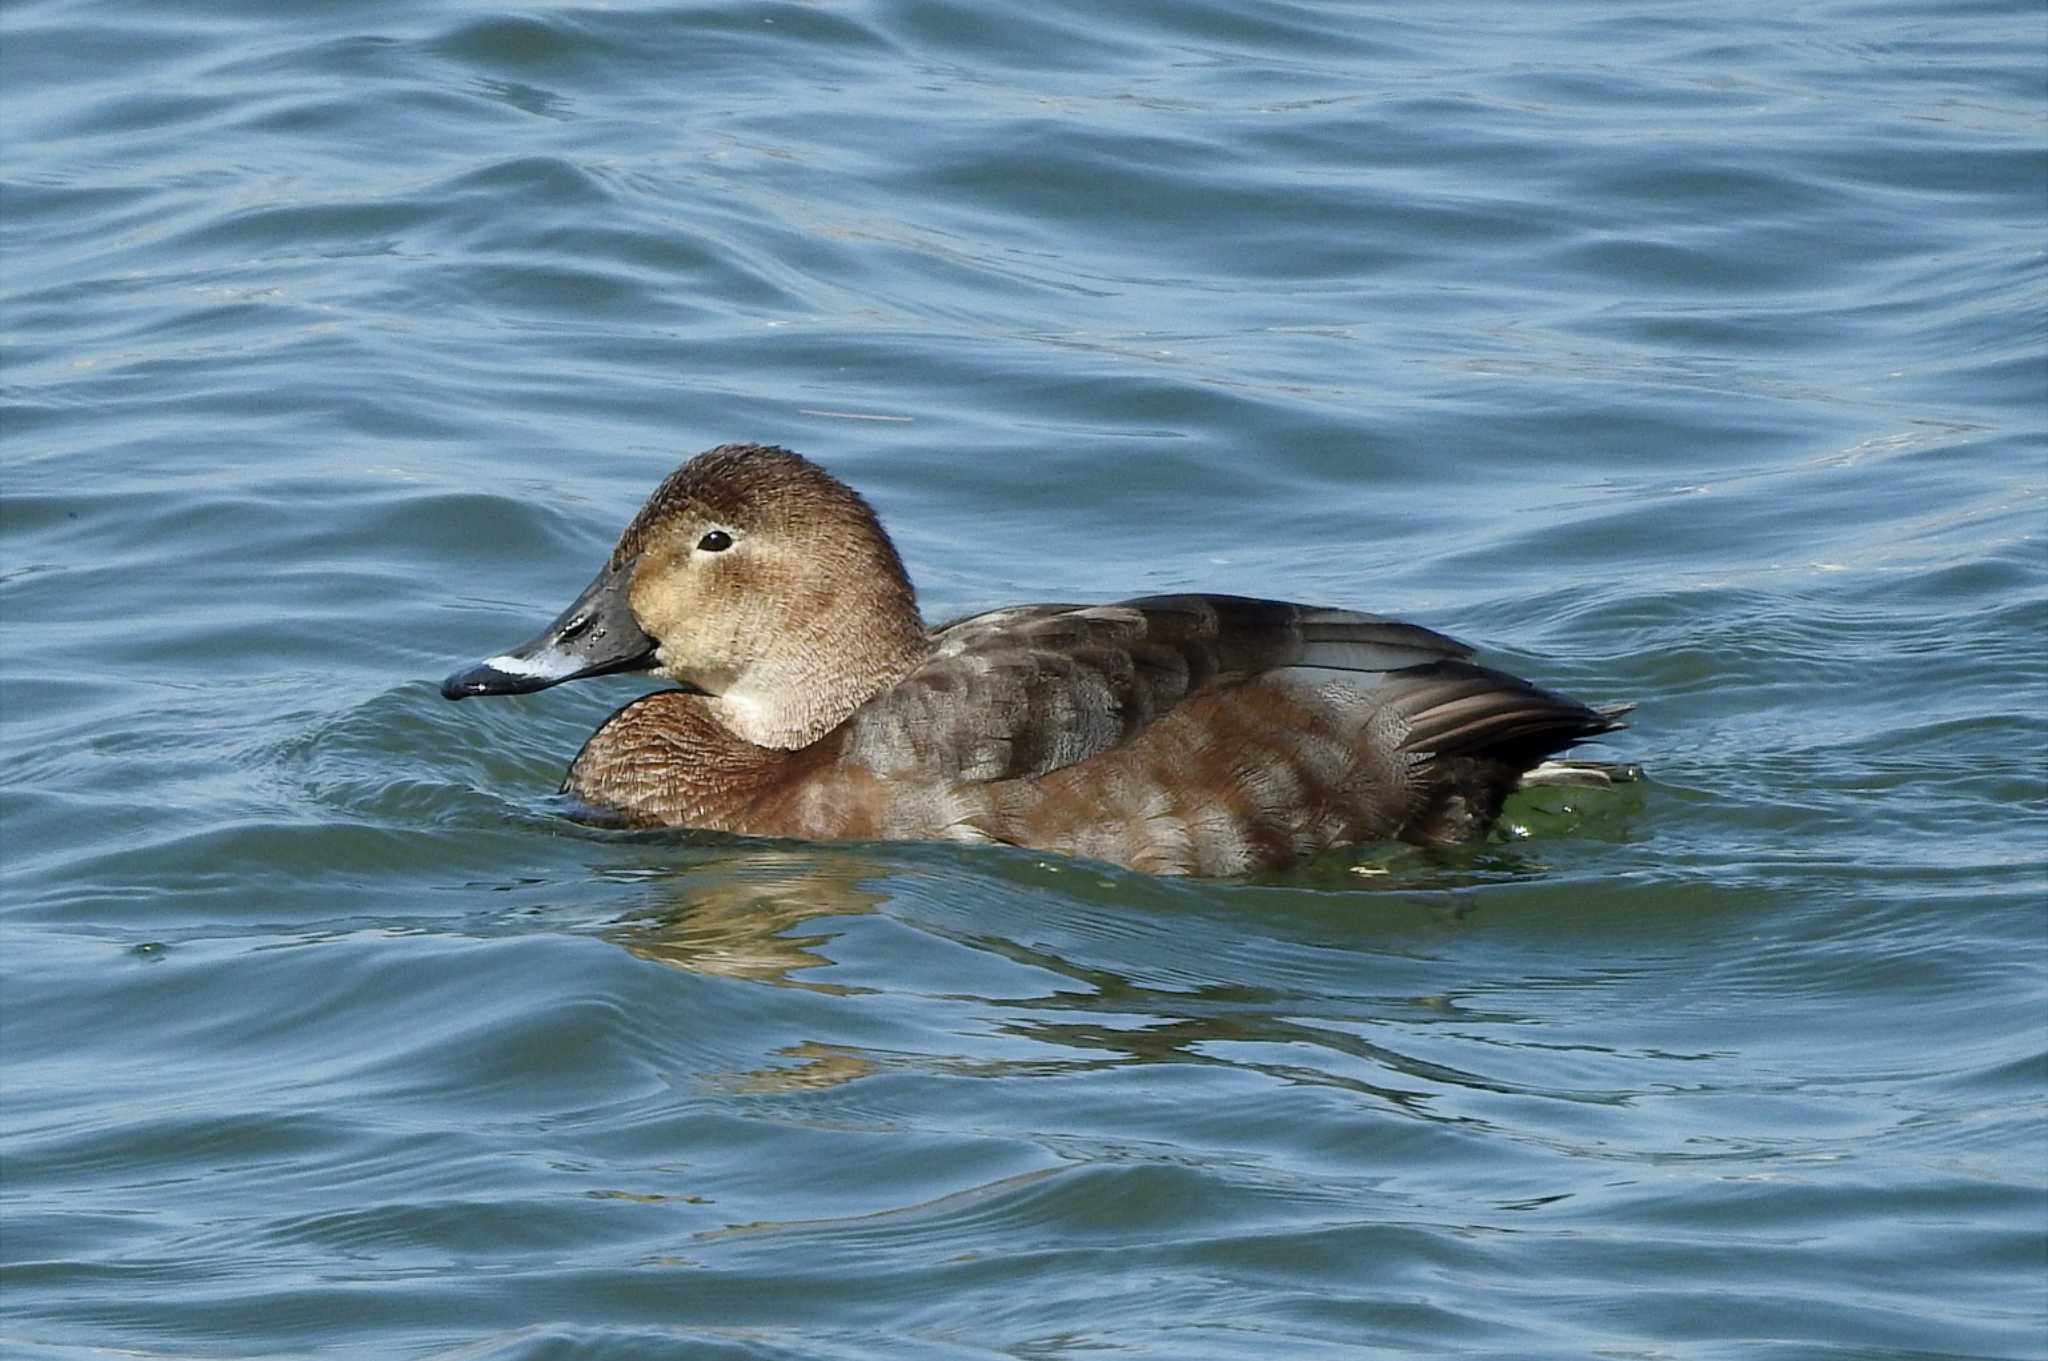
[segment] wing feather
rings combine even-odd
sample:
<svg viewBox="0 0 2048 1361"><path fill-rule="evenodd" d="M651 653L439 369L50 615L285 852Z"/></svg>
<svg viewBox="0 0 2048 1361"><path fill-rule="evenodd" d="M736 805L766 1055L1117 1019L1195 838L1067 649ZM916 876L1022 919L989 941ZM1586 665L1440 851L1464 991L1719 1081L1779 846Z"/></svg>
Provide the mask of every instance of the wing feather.
<svg viewBox="0 0 2048 1361"><path fill-rule="evenodd" d="M1619 717L1627 707L1602 711L1504 673L1458 660L1445 660L1402 671L1388 679L1388 705L1408 721L1399 749L1440 758L1489 753L1512 754L1535 752L1532 761L1586 738L1623 727Z"/></svg>

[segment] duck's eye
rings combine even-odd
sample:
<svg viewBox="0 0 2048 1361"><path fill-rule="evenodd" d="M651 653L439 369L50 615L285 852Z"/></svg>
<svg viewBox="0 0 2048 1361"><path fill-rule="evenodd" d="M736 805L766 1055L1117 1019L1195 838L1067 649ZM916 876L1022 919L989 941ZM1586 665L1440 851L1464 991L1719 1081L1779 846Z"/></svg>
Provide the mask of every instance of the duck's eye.
<svg viewBox="0 0 2048 1361"><path fill-rule="evenodd" d="M714 529L704 534L697 544L697 550L713 553L722 552L732 547L733 540L726 531Z"/></svg>

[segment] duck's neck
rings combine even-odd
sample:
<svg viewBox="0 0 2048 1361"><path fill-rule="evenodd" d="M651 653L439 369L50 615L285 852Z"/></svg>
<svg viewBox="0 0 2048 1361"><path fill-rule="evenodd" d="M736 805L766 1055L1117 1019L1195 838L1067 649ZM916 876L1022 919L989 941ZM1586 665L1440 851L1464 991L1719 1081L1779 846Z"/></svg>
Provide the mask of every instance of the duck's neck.
<svg viewBox="0 0 2048 1361"><path fill-rule="evenodd" d="M734 734L754 746L788 752L810 746L845 721L864 703L901 682L929 658L933 644L916 606L912 589L891 549L885 570L863 570L821 580L805 598L777 602L769 627L776 645L716 686L703 687L711 694L707 711Z"/></svg>
<svg viewBox="0 0 2048 1361"><path fill-rule="evenodd" d="M754 667L708 701L711 714L734 734L757 747L788 751L809 747L846 720L863 704L901 681L923 664L930 652L929 638L920 625L914 637L841 639L835 648L822 639L807 640L786 657Z"/></svg>

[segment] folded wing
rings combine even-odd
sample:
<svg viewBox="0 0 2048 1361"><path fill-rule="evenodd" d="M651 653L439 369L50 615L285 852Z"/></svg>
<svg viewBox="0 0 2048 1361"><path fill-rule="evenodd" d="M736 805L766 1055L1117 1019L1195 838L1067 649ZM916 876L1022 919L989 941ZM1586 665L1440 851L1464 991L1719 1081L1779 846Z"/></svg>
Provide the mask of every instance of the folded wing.
<svg viewBox="0 0 2048 1361"><path fill-rule="evenodd" d="M1381 675L1435 667L1463 667L1424 689L1454 704L1468 697L1458 684L1466 672L1497 675L1463 663L1471 648L1420 626L1362 613L1219 595L1152 596L1108 605L1029 605L974 616L936 631L933 657L907 680L865 706L849 720L847 753L881 775L941 772L963 780L1002 780L1041 775L1115 748L1194 694L1286 668ZM1470 736L1464 725L1453 721L1442 729L1451 737ZM1484 725L1486 714L1474 711L1469 722Z"/></svg>

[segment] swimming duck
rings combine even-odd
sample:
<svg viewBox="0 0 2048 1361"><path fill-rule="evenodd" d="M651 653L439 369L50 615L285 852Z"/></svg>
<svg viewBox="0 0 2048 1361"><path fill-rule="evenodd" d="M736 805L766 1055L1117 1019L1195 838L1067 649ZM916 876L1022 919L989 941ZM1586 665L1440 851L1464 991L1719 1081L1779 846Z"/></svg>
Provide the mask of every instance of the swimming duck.
<svg viewBox="0 0 2048 1361"><path fill-rule="evenodd" d="M536 638L446 679L446 698L531 692L581 677L645 671L681 684L628 702L596 731L570 765L562 791L634 825L684 826L771 837L945 840L1002 843L1095 858L1154 873L1224 875L1271 870L1349 843L1397 839L1427 845L1483 834L1520 780L1556 752L1618 727L1623 708L1597 709L1471 662L1468 646L1415 624L1345 610L1222 595L1157 595L1101 605L1020 604L928 629L897 551L864 498L812 462L779 447L728 443L687 461L654 489L591 584ZM1602 779L1628 769L1581 763L1566 778Z"/></svg>

